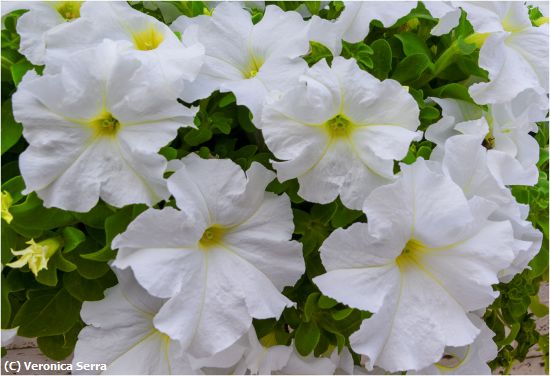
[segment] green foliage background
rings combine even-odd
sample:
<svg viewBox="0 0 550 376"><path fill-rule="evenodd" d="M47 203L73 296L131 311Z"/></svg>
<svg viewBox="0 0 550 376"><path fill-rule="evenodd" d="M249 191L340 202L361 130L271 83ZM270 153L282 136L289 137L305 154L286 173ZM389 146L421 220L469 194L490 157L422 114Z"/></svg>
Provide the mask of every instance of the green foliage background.
<svg viewBox="0 0 550 376"><path fill-rule="evenodd" d="M36 279L27 267L20 269L3 268L1 275L2 328L19 327L18 335L37 338L42 353L58 361L70 355L83 324L79 314L82 302L102 299L104 290L116 284L116 278L106 263L117 254L110 247L111 240L145 209L145 205L132 205L118 209L101 202L88 213L82 214L44 207L34 192L26 196L21 194L24 184L18 168L18 158L28 145L22 136L22 126L14 121L11 108L11 97L25 73L32 68L41 73L42 67L35 67L18 53L19 39L15 27L18 17L25 11L16 11L5 17L5 29L1 31L2 169L2 190L11 193L13 204L9 210L13 217L11 225L2 220L1 259L3 266L14 259L10 251L26 248L25 242L32 238L38 241L55 236L64 238L64 246L49 262L47 270L40 271ZM478 48L464 39L474 31L463 13L459 26L446 35L437 38L429 34L436 22L420 2L419 6L389 29L373 20L369 35L364 41L354 44L344 43L342 56L356 58L361 68L381 79L392 78L407 86L420 107L421 131L441 117L439 106L424 103L428 96L460 99L472 102L466 87L477 77L487 79L487 73L477 66ZM296 308L287 308L279 320L254 320L258 336L265 345L289 344L293 337L299 353L321 355L350 344L347 339L371 313L350 308L322 295L311 280L324 272L318 249L324 240L335 228L348 226L355 221L367 221L362 212L347 209L338 200L326 206L304 202L297 194L297 180L280 183L276 180L268 186L268 190L280 194L284 192L290 196L294 213L295 229L294 238L302 242L307 271L295 286L286 288L283 293L298 304ZM548 279L548 123L544 121L535 137L540 146L539 181L535 187L515 186L512 191L517 200L530 206L529 220L545 234L542 249L530 264L531 268L518 275L509 283L495 286L501 296L485 311L485 321L496 334L494 339L499 347L499 355L490 365L508 372L514 362L524 360L529 349L537 345L544 353L546 369L548 373L548 336L537 333L535 318L547 316L549 308L538 301L539 283ZM181 128L176 139L160 151L169 161L196 151L202 158L230 158L245 169L255 160L270 168L269 160L274 158L264 144L261 132L254 127L249 110L236 104L233 94L215 92L211 97L194 103L201 108L195 120L198 129ZM202 2L147 2L131 2L132 6L168 24L181 14L193 16L209 12ZM337 18L344 6L342 2L331 2L329 9L320 9L320 1L305 2L310 13L329 19ZM434 145L424 140L412 144L404 162L412 164L418 157L429 158ZM324 58L332 60L331 52L319 43L311 43L311 52L303 58L311 65ZM272 2L285 10L294 10L304 2L289 2ZM253 22L258 22L264 13L260 10L252 10ZM174 206L173 200L159 203L157 207ZM533 20L541 16L536 8L530 11Z"/></svg>

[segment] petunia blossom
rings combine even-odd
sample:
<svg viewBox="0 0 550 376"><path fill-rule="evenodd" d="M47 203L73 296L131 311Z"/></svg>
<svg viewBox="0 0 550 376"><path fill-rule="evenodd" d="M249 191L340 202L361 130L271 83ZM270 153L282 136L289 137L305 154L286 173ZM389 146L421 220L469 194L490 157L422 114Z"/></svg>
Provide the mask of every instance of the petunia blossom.
<svg viewBox="0 0 550 376"><path fill-rule="evenodd" d="M119 249L114 266L132 269L138 282L152 295L168 299L154 320L155 326L179 342L193 357L204 358L226 349L249 330L253 318L262 319L279 316L284 308L293 303L280 293L285 285L293 285L305 270L300 243L290 240L294 227L289 199L286 195L278 196L264 191L268 183L273 180L274 174L259 164L254 162L245 174L240 167L230 160L205 160L191 153L182 160L184 164L168 180L168 187L180 211L169 206L161 210L150 209L138 216L125 231L113 240L112 246Z"/></svg>
<svg viewBox="0 0 550 376"><path fill-rule="evenodd" d="M464 134L478 135L482 137L484 146L489 149L488 162L490 170L500 183L506 185L534 185L538 180L538 169L536 165L539 157L539 148L537 142L529 133L536 132L538 128L534 121L544 121L548 108L547 99L532 90L527 90L519 95L510 102L491 105L487 105L487 111L476 105L462 100L431 98L443 108L443 118L430 126L426 132L427 139L441 146L451 135Z"/></svg>
<svg viewBox="0 0 550 376"><path fill-rule="evenodd" d="M488 375L492 374L491 369L487 363L496 358L498 354L498 350L497 346L493 340L495 334L492 330L488 328L484 321L474 314L469 314L470 319L480 330L480 332L472 344L462 347L449 347L445 348L444 355L440 361L417 372L408 372L408 374L431 375L431 374L440 375L454 375L458 374L465 375Z"/></svg>
<svg viewBox="0 0 550 376"><path fill-rule="evenodd" d="M544 24L538 27L532 26L529 16L527 7L523 2L507 1L466 1L457 3L467 14L467 18L472 25L476 34L475 38L482 44L479 55L479 66L489 72L489 82L474 83L469 89L469 93L476 102L482 104L508 102L520 93L528 89L532 89L543 95L548 93L549 51L548 43L549 33L548 24Z"/></svg>
<svg viewBox="0 0 550 376"><path fill-rule="evenodd" d="M198 42L205 47L206 54L205 63L198 77L188 88L182 98L188 102L207 97L216 90L223 92L234 92L237 103L248 107L252 113L254 124L260 121L263 102L267 93L273 90L284 91L303 73L307 66L306 62L299 57L308 53L307 25L298 12L284 12L279 7L272 5L267 6L261 21L253 25L250 13L234 3L222 3L215 8L211 17L203 17L197 20L182 16L171 24L172 29L183 33L182 39L184 43L191 44ZM195 24L195 28L189 28L189 24Z"/></svg>
<svg viewBox="0 0 550 376"><path fill-rule="evenodd" d="M16 30L20 37L20 45L19 52L27 58L33 65L43 65L45 62L45 58L47 50L46 36L49 32L53 32L57 29L62 29L67 24L80 17L80 9L82 5L82 1L12 1L3 3L2 8L6 7L11 11L19 9L29 10L19 18L17 23Z"/></svg>
<svg viewBox="0 0 550 376"><path fill-rule="evenodd" d="M490 170L488 163L490 153L481 144L482 136L470 135L459 135L449 138L443 146L438 146L433 150L430 160L441 163L435 167L447 175L461 188L468 199L475 197L487 200L495 204L498 208L488 217L492 220L509 220L512 225L514 234L514 242L513 249L515 257L513 263L507 268L499 273L499 279L505 282L509 281L514 275L524 270L530 261L539 252L542 242L542 233L526 220L529 212L529 206L519 204L508 188L499 183Z"/></svg>
<svg viewBox="0 0 550 376"><path fill-rule="evenodd" d="M194 367L200 368L207 374L217 374L221 373L232 374L260 374L262 375L275 373L287 365L292 352L292 347L281 345L277 345L272 334L261 340L258 339L255 329L252 325L248 332L232 345L228 348L208 358L200 359L193 359L192 363Z"/></svg>
<svg viewBox="0 0 550 376"><path fill-rule="evenodd" d="M398 19L407 15L417 5L417 1L393 1L389 2L369 1L346 1L344 10L336 20L326 20L314 15L309 22L309 38L326 46L335 56L339 55L342 49L342 40L352 43L357 43L362 41L368 35L371 21L376 20L382 23L383 27L391 27Z"/></svg>
<svg viewBox="0 0 550 376"><path fill-rule="evenodd" d="M149 295L136 281L130 271L116 271L119 284L105 291L105 298L100 301L84 302L81 312L81 317L87 325L79 334L74 352L73 365L74 373L78 374L87 373L76 366L79 362L87 364L104 364L106 369L100 370L105 374L197 374L198 372L190 367L189 359L178 344L156 328L153 322L155 316L164 303L164 300ZM87 372L96 375L98 370L92 370Z"/></svg>
<svg viewBox="0 0 550 376"><path fill-rule="evenodd" d="M166 159L158 154L158 150L172 140L181 126L192 126L196 109L190 109L178 103L175 97L166 93L163 83L149 79L149 67L130 57L120 53L120 45L111 41L105 41L96 48L81 51L65 63L59 73L39 76L33 70L25 75L12 99L15 119L23 124L23 135L30 146L20 155L19 166L26 186L24 194L35 191L47 207L57 207L67 210L85 212L91 209L100 198L112 205L119 207L134 203L155 204L169 195L163 175L166 165Z"/></svg>
<svg viewBox="0 0 550 376"><path fill-rule="evenodd" d="M262 131L266 144L279 161L272 161L280 182L298 177L300 186L299 195L308 201L320 203L332 202L339 195L345 206L355 209L360 209L365 198L375 187L392 182L394 161L404 158L411 142L421 137L421 132L417 132L419 109L414 99L397 81L391 80L380 81L358 67L356 61L335 57L330 68L325 60L318 62L302 76L299 83L282 96L275 96L266 102L262 122Z"/></svg>
<svg viewBox="0 0 550 376"><path fill-rule="evenodd" d="M434 26L430 32L432 35L439 36L443 35L448 33L459 24L459 20L461 15L461 9L455 6L449 1L425 1L423 3L432 16L439 19L438 23Z"/></svg>
<svg viewBox="0 0 550 376"><path fill-rule="evenodd" d="M204 48L198 44L184 46L170 28L153 17L134 9L125 2L109 1L102 2L87 1L80 8L80 17L74 21L66 24L47 33L45 40L47 45L46 64L48 72L56 72L60 69L60 65L74 52L93 47L107 39L119 42L122 51L149 67L148 80L162 82L166 91L171 90L171 95L180 96L186 81L192 81L196 76L202 65L204 58Z"/></svg>
<svg viewBox="0 0 550 376"><path fill-rule="evenodd" d="M338 358L337 356L330 358L321 356L317 357L312 353L307 356L300 355L294 345L295 344L291 344L292 351L284 368L282 368L280 372L275 372L278 374L303 375L329 375L334 373L338 365Z"/></svg>
<svg viewBox="0 0 550 376"><path fill-rule="evenodd" d="M410 166L401 164L402 174L396 182L374 190L365 201L364 209L369 223L356 223L346 229L336 229L320 247L321 259L328 273L314 278L314 282L324 294L352 307L373 312L373 316L363 322L359 330L350 336L350 343L353 350L368 357L367 369L377 365L391 372L407 370L419 370L440 360L446 346L458 347L471 344L480 332L467 313L482 308L490 304L498 294L491 286L498 282L498 272L509 266L514 257L512 225L506 221L492 221L487 219L496 206L479 199L467 200L462 191L449 177L430 170L424 160L420 159Z"/></svg>

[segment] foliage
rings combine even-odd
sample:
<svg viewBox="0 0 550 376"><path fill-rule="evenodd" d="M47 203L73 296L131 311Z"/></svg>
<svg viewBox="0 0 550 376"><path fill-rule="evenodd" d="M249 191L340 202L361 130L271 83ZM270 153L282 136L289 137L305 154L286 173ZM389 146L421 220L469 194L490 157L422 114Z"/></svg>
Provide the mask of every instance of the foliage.
<svg viewBox="0 0 550 376"><path fill-rule="evenodd" d="M44 206L36 194L22 195L24 185L18 167L18 157L27 146L21 127L13 118L10 99L25 72L34 68L18 51L19 39L15 29L17 18L24 12L18 11L7 16L2 34L2 192L8 192L13 200L10 212L13 216L11 223L2 222L2 265L13 260L10 249L22 249L29 239L41 240L56 236L64 238L64 247L35 278L27 267L19 269L4 268L2 272L2 328L19 327L18 335L38 338L38 345L45 354L54 359L63 359L71 353L83 323L79 314L82 302L103 299L105 289L117 283L107 264L117 253L110 248L111 239L126 229L131 220L146 208L142 205L132 205L118 209L100 202L88 213L74 213ZM439 106L425 102L429 95L471 101L466 84L472 77L485 78L487 74L477 66L478 50L463 39L473 32L466 18L462 17L459 26L450 33L441 37L430 36L429 30L437 23L420 3L417 8L391 28L384 28L377 22L371 23L371 31L365 40L354 44L344 43L342 56L356 58L360 67L380 79L392 78L407 86L420 107L421 131L441 117ZM300 354L326 354L336 347L340 349L349 344L347 339L371 313L352 309L321 294L311 279L324 272L318 248L333 230L366 219L363 213L347 209L338 201L325 205L305 203L297 194L296 179L282 183L274 181L267 189L278 194L286 192L292 200L295 226L294 238L303 244L306 272L295 286L286 288L283 293L296 303L296 307L287 308L279 320L254 320L258 337L273 336L278 344L290 344L293 338ZM492 368L502 367L506 374L514 363L523 360L531 347L538 346L544 351L548 370L548 338L537 331L534 319L548 315L548 308L537 300L540 282L548 280L548 130L546 123L539 123L539 131L535 136L540 146L539 181L534 187L516 186L512 191L518 201L530 206L529 220L544 233L543 247L530 264L531 269L524 271L508 283L495 286L501 295L486 311L484 319L495 334L500 355L491 363ZM230 158L246 170L254 160L271 169L270 161L275 158L264 144L261 132L252 125L250 112L245 107L237 105L233 94L216 92L208 98L197 102L199 111L195 119L197 129L181 128L178 137L160 151L168 160L181 158L192 152L211 158ZM169 23L182 14L194 17L209 11L203 2L145 2L130 2L137 9ZM403 163L410 164L420 157L428 159L435 144L425 140L412 143ZM319 2L306 2L306 7L312 13L334 20L343 8L342 2L331 2L329 9L320 9ZM332 60L332 53L320 43L312 43L310 53L303 58L311 65L322 59ZM275 2L285 10L295 9L303 2ZM255 22L261 18L261 11L253 10ZM173 204L161 201L159 207Z"/></svg>

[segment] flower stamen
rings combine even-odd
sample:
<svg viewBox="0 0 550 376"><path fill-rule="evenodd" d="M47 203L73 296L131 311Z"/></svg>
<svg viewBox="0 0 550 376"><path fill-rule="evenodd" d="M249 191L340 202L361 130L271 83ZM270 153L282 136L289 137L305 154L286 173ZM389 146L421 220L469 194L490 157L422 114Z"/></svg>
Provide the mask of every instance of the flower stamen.
<svg viewBox="0 0 550 376"><path fill-rule="evenodd" d="M152 26L151 26L146 29L140 32L133 33L132 35L134 43L136 49L144 51L147 51L155 49L162 43L164 39L164 35Z"/></svg>
<svg viewBox="0 0 550 376"><path fill-rule="evenodd" d="M221 227L217 226L211 226L205 230L199 242L199 246L202 250L206 250L217 244L219 244L225 233L225 229Z"/></svg>
<svg viewBox="0 0 550 376"><path fill-rule="evenodd" d="M325 123L326 128L329 133L332 137L347 137L353 128L353 124L347 118L340 114L339 114Z"/></svg>
<svg viewBox="0 0 550 376"><path fill-rule="evenodd" d="M91 124L93 128L94 132L96 136L109 136L114 137L120 128L120 123L111 113L105 112L97 118L92 121Z"/></svg>
<svg viewBox="0 0 550 376"><path fill-rule="evenodd" d="M420 254L425 250L426 246L419 241L415 239L410 239L405 246L402 252L396 259L396 263L400 269L406 268L414 264L418 264Z"/></svg>

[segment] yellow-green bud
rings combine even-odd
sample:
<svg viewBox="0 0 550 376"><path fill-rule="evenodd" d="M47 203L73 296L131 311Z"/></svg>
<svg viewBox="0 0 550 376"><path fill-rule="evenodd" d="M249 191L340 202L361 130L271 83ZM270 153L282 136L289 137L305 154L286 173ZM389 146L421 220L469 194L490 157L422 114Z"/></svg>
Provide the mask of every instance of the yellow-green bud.
<svg viewBox="0 0 550 376"><path fill-rule="evenodd" d="M50 238L37 243L32 239L26 243L28 247L22 250L18 251L11 250L12 254L16 256L20 256L19 259L11 263L5 264L12 268L20 268L27 264L34 275L37 276L38 272L43 269L47 269L47 265L49 260L63 244L62 238L58 237Z"/></svg>
<svg viewBox="0 0 550 376"><path fill-rule="evenodd" d="M13 202L13 200L11 196L8 192L5 191L1 193L1 217L9 224L13 219L13 215L9 212L9 208L10 208Z"/></svg>
<svg viewBox="0 0 550 376"><path fill-rule="evenodd" d="M533 21L533 24L536 26L540 26L544 24L549 23L549 18L547 17L541 17Z"/></svg>

